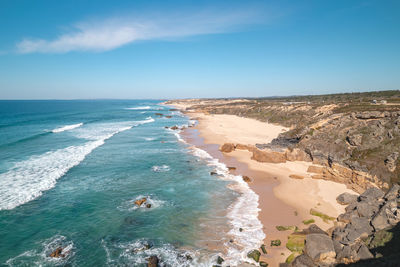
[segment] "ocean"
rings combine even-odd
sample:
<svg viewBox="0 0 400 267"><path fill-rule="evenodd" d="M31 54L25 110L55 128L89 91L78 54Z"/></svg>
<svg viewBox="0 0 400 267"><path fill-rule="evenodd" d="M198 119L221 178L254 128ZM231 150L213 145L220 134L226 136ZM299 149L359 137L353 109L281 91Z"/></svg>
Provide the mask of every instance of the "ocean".
<svg viewBox="0 0 400 267"><path fill-rule="evenodd" d="M174 125L186 127L195 123L183 114L164 105L158 100L85 100L63 101L0 101L0 266L146 266L148 257L156 254L160 261L160 266L210 266L216 263L217 256L225 258L224 266L234 266L250 260L246 257L247 251L260 245L264 237L261 224L258 220L258 197L239 176L230 175L225 166L206 152L185 142L180 135L180 131L166 128ZM64 257L54 258L48 256L59 247L63 248ZM134 201L146 197L149 207L135 205Z"/></svg>

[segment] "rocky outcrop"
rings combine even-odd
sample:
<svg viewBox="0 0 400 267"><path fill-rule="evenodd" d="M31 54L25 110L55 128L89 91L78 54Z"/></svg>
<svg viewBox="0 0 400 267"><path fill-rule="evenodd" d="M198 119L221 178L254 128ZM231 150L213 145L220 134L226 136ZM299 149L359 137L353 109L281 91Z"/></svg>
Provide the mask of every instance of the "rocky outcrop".
<svg viewBox="0 0 400 267"><path fill-rule="evenodd" d="M133 203L139 207L143 205L141 204L144 204L147 200L147 198L142 198L137 200Z"/></svg>
<svg viewBox="0 0 400 267"><path fill-rule="evenodd" d="M220 151L225 153L229 153L235 150L235 145L232 143L226 143L222 145L219 149Z"/></svg>
<svg viewBox="0 0 400 267"><path fill-rule="evenodd" d="M322 233L307 233L307 229L292 235L299 234L306 235L304 244L303 255L299 256L292 262L291 266L334 266L340 263L349 263L376 258L369 250L378 244L383 245L390 240L387 236L384 231L397 225L400 221L400 186L395 184L386 194L381 190L377 188L371 188L363 192L358 198L354 195L342 194L337 197L341 203L348 203L345 213L340 215L337 219L336 226L329 231L330 235Z"/></svg>
<svg viewBox="0 0 400 267"><path fill-rule="evenodd" d="M322 263L329 264L335 262L336 253L334 247L332 239L326 235L322 234L310 234L306 236L305 245L305 252L316 264Z"/></svg>
<svg viewBox="0 0 400 267"><path fill-rule="evenodd" d="M287 149L285 152L285 154L286 160L291 161L302 161L311 162L312 160L311 156L303 150L296 148L292 149Z"/></svg>
<svg viewBox="0 0 400 267"><path fill-rule="evenodd" d="M252 182L252 179L249 177L245 175L243 176L242 177L243 181L247 182L248 183Z"/></svg>
<svg viewBox="0 0 400 267"><path fill-rule="evenodd" d="M270 150L264 150L255 149L253 152L251 159L255 160L259 162L276 163L284 163L286 162L286 158L284 153L272 151Z"/></svg>
<svg viewBox="0 0 400 267"><path fill-rule="evenodd" d="M157 256L156 255L152 255L154 256L151 256L148 258L148 262L147 266L150 267L158 267L159 260Z"/></svg>
<svg viewBox="0 0 400 267"><path fill-rule="evenodd" d="M346 192L341 194L336 198L336 199L339 204L344 205L349 205L351 203L355 202L358 198L358 196L354 194L351 194Z"/></svg>
<svg viewBox="0 0 400 267"><path fill-rule="evenodd" d="M56 258L64 258L65 256L65 254L63 254L63 248L61 247L59 247L55 249L49 256L49 257Z"/></svg>
<svg viewBox="0 0 400 267"><path fill-rule="evenodd" d="M355 146L360 146L362 142L362 135L358 134L354 134L356 135L348 135L346 138L347 141L350 145Z"/></svg>
<svg viewBox="0 0 400 267"><path fill-rule="evenodd" d="M399 156L399 152L392 152L384 161L385 165L388 169L390 172L394 172L396 169L396 164Z"/></svg>
<svg viewBox="0 0 400 267"><path fill-rule="evenodd" d="M374 111L366 111L364 112L360 112L353 115L355 118L360 119L364 119L362 120L369 119L376 119L383 118L390 115L386 112Z"/></svg>

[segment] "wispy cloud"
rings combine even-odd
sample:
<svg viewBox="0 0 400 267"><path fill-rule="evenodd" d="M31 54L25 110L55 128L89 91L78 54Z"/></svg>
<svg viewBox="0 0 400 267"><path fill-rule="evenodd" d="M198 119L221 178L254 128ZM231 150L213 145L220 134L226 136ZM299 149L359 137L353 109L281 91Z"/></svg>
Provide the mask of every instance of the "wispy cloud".
<svg viewBox="0 0 400 267"><path fill-rule="evenodd" d="M173 39L196 35L221 33L235 30L239 27L247 24L256 22L256 17L254 12L242 12L230 12L225 13L205 12L190 14L184 16L177 14L173 16L156 16L138 17L134 18L128 17L109 18L102 20L78 23L74 25L71 31L63 33L53 40L37 39L27 38L16 44L17 52L22 53L65 53L73 51L86 51L99 52L111 50L137 41L162 39Z"/></svg>

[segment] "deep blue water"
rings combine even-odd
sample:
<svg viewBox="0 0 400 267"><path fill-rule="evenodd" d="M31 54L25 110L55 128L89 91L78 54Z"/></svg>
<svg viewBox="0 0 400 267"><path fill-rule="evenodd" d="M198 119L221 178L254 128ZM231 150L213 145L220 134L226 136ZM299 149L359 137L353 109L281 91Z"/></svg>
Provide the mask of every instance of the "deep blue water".
<svg viewBox="0 0 400 267"><path fill-rule="evenodd" d="M187 144L179 141L174 131L164 128L168 126L188 124L188 118L156 101L131 100L127 101L107 100L83 101L0 101L0 264L15 266L144 266L149 255L159 255L164 266L209 266L217 254L223 255L224 251L204 245L213 243L223 246L225 231L232 227L225 216L228 208L238 198L238 193L228 188L229 181L210 175L210 171L215 168L189 151ZM137 208L132 202L146 196L152 208ZM47 256L58 247L64 248L65 258L54 259ZM168 118L156 116L157 112L174 117ZM144 249L144 244L149 244L151 249Z"/></svg>

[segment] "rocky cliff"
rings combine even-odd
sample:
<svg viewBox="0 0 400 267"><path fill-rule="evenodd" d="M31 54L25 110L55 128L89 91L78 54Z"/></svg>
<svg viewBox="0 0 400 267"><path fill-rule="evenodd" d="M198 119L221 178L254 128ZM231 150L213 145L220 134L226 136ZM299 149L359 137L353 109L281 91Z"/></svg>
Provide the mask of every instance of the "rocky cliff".
<svg viewBox="0 0 400 267"><path fill-rule="evenodd" d="M170 103L186 104L188 110L194 110L212 114L230 114L252 118L262 121L283 125L291 129L283 133L269 144L256 144L257 149L253 153L253 159L270 162L288 160L303 160L310 161L323 166L322 170L315 174L312 178L333 180L347 184L353 189L361 193L366 189L376 185L386 190L393 184L400 182L400 160L399 156L400 142L400 91L385 91L364 93L276 98L250 99L211 99L174 101Z"/></svg>

